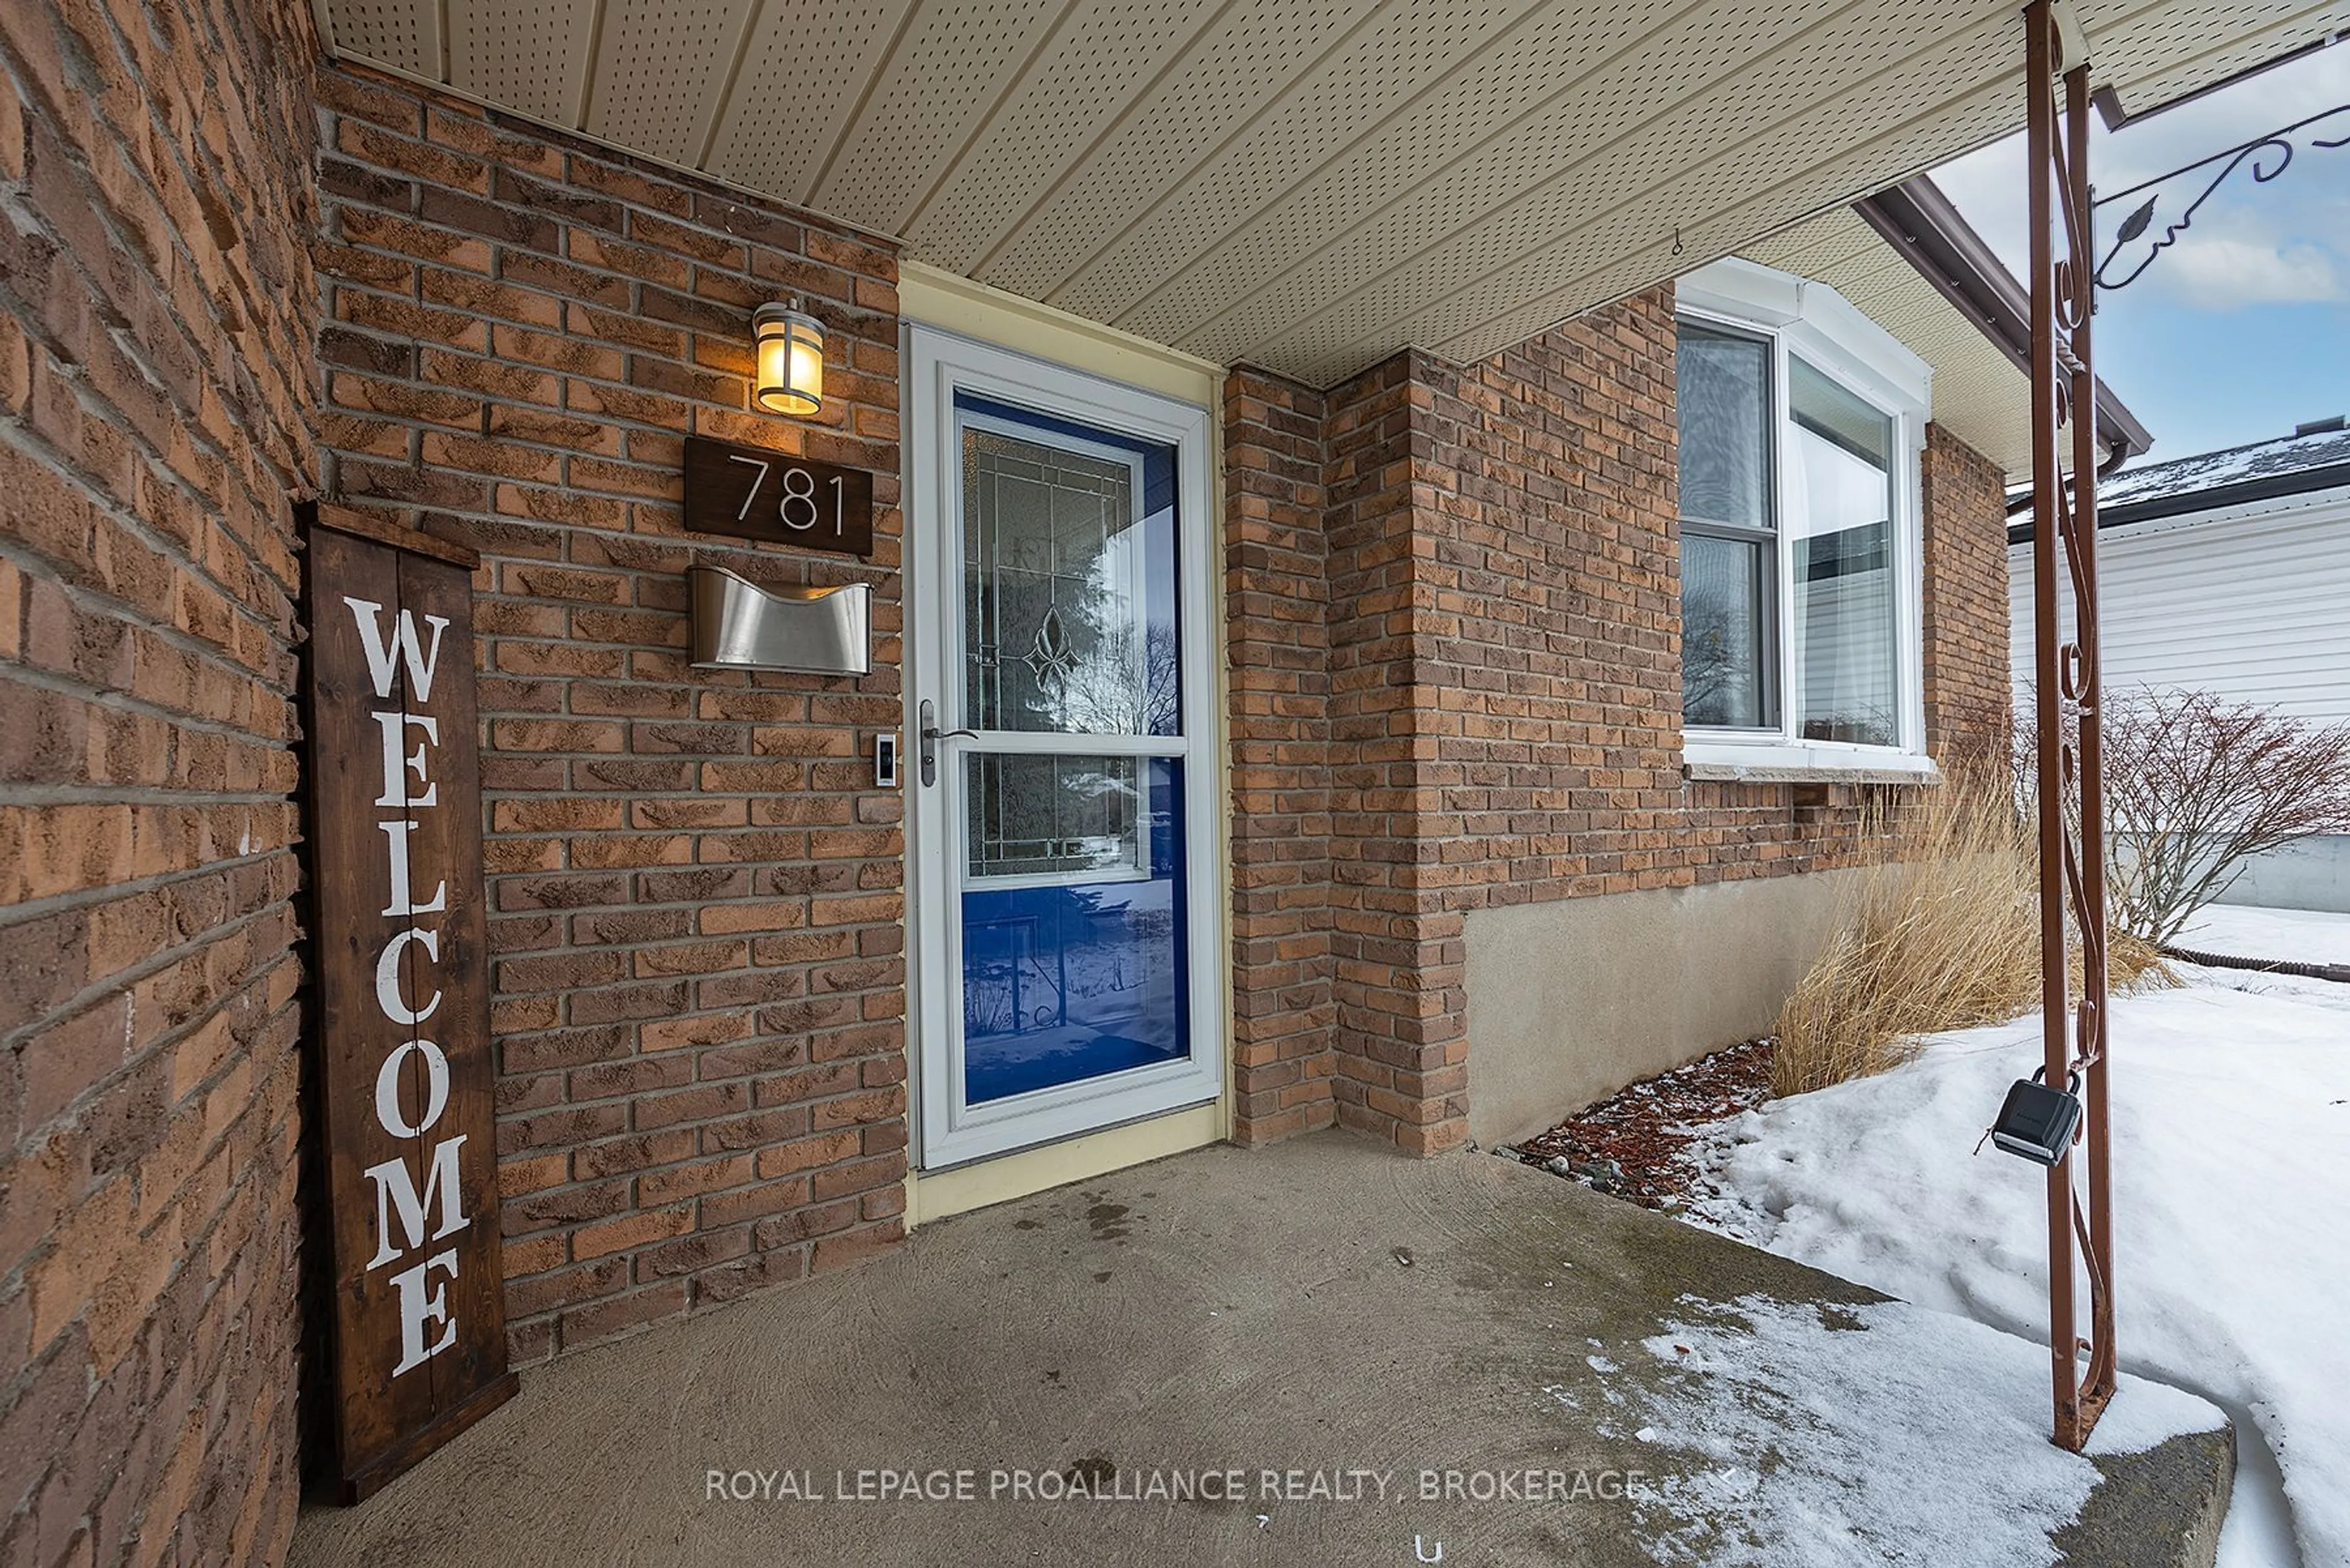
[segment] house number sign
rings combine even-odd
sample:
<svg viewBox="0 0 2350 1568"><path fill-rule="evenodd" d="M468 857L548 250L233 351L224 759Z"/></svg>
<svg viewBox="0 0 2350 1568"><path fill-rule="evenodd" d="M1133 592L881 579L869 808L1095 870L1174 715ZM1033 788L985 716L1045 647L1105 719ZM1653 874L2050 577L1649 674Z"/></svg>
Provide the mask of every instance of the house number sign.
<svg viewBox="0 0 2350 1568"><path fill-rule="evenodd" d="M685 440L683 515L686 528L863 556L872 549L873 474L868 471L843 467L749 446L691 435Z"/></svg>
<svg viewBox="0 0 2350 1568"><path fill-rule="evenodd" d="M335 1423L344 1493L353 1501L372 1491L509 1396L495 1158L468 549L371 519L323 507L307 532L306 799L317 1002L312 1031L331 1278Z"/></svg>

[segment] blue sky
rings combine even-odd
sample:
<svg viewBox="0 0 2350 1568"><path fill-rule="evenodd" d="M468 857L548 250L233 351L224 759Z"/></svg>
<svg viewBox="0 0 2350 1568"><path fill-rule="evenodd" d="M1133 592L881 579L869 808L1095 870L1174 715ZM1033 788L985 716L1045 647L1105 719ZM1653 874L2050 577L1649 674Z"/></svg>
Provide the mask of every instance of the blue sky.
<svg viewBox="0 0 2350 1568"><path fill-rule="evenodd" d="M2193 223L2134 284L2102 296L2095 338L2100 373L2156 435L2155 462L2289 434L2297 423L2350 411L2350 145L2332 150L2309 145L2309 138L2350 139L2350 43L2344 43L2108 135L2099 123L2092 143L2092 177L2102 191L2119 191L2188 161L2328 110L2341 110L2302 134L2289 167L2267 183L2254 182L2251 166L2240 167L2198 212ZM2022 138L2014 137L1946 165L1933 178L2020 276L2025 240ZM2217 166L2164 187L2157 223L2190 200ZM2118 202L2100 214L2102 259L2116 226L2139 199Z"/></svg>

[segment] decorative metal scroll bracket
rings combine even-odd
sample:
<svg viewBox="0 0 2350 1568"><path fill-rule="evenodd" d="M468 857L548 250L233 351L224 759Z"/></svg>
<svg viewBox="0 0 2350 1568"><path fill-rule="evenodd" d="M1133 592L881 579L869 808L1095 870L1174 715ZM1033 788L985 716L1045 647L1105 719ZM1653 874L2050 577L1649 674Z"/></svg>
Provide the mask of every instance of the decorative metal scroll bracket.
<svg viewBox="0 0 2350 1568"><path fill-rule="evenodd" d="M2345 104L2185 165L2094 202L2098 210L2140 195L2145 198L2120 223L2114 244L2095 270L2096 286L2109 292L2122 289L2144 275L2162 251L2172 247L2191 225L2203 204L2239 170L2249 166L2254 183L2265 183L2286 172L2300 148L2330 151L2350 146L2350 104ZM2171 219L2163 204L2172 182L2206 169L2215 170ZM2126 253L2136 254L2136 244L2158 224L2160 229L2129 269L2117 277L2109 275ZM2314 128L2328 127L2321 135Z"/></svg>

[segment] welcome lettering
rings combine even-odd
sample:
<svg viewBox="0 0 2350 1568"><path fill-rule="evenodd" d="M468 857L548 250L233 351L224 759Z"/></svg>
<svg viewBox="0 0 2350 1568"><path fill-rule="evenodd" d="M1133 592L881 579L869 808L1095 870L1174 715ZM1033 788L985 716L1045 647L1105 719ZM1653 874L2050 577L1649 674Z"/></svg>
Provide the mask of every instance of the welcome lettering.
<svg viewBox="0 0 2350 1568"><path fill-rule="evenodd" d="M462 1205L459 1162L464 1134L427 1143L449 1102L449 1068L445 1054L431 1040L405 1037L386 1054L375 1079L374 1115L384 1134L415 1147L363 1171L372 1189L376 1248L367 1272L390 1269L400 1323L400 1354L391 1376L403 1376L458 1343L458 1326L449 1304L449 1291L458 1276L458 1253L445 1247L418 1260L411 1257L471 1225ZM376 699L388 701L403 666L407 678L407 701L370 711L381 735L381 789L375 806L390 814L377 824L384 836L390 896L381 914L394 923L379 951L374 975L376 1005L386 1020L406 1030L432 1019L442 997L435 978L442 950L439 926L416 923L416 917L447 910L447 885L440 880L421 904L414 897L410 840L420 826L413 814L440 805L432 763L441 737L437 717L411 710L429 701L448 618L427 614L421 636L413 612L402 610L389 625L381 604L347 595L343 600L356 624ZM411 1116L401 1086L420 1063L426 1077L422 1102ZM423 1171L421 1188L411 1168Z"/></svg>

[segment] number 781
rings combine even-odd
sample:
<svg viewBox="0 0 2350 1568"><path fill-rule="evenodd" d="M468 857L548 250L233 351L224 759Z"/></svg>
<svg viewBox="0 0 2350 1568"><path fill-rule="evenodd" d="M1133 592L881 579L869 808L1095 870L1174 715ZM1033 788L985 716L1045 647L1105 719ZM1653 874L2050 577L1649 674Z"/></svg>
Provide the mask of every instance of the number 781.
<svg viewBox="0 0 2350 1568"><path fill-rule="evenodd" d="M776 504L776 517L783 527L798 532L811 532L820 527L821 514L817 478L807 470L795 465L783 465L780 482L781 493ZM737 513L737 522L746 519L775 462L739 454L729 454L728 461L752 466L757 472ZM845 478L836 474L829 482L835 511L834 530L836 538L845 537Z"/></svg>

